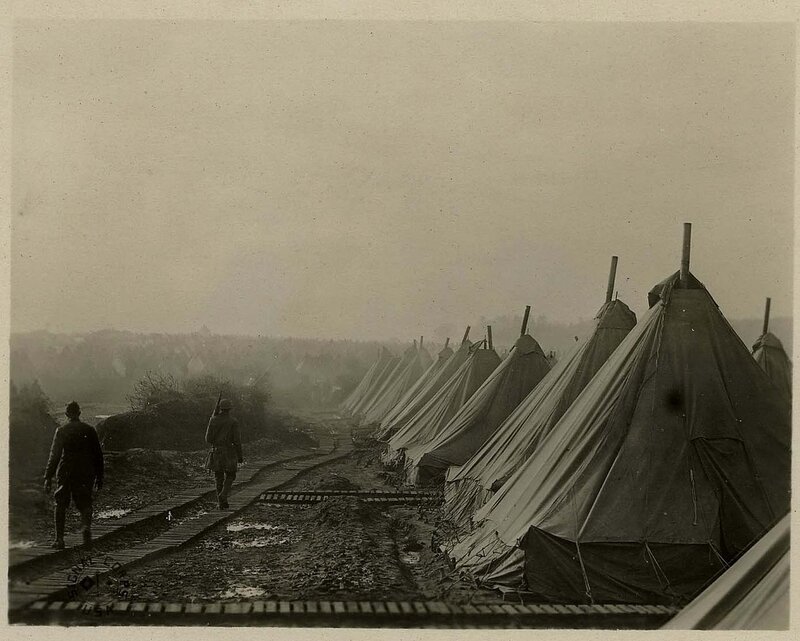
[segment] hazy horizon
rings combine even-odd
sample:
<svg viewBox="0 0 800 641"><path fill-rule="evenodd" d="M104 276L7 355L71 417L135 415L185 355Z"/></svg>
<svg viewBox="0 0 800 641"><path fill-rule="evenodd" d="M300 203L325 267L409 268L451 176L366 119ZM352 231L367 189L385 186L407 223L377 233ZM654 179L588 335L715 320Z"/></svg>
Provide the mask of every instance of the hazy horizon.
<svg viewBox="0 0 800 641"><path fill-rule="evenodd" d="M603 302L610 255L620 256L616 290L639 316L646 307L646 291L679 267L682 222L693 222L692 272L704 283L729 319L757 319L770 295L773 317L792 317L794 153L794 34L792 25L479 22L152 22L132 21L17 21L14 28L11 260L11 330L82 333L116 327L138 333L191 333L205 324L214 334L360 340L402 340L487 318L519 314L530 303L533 315L568 324L591 318Z"/></svg>

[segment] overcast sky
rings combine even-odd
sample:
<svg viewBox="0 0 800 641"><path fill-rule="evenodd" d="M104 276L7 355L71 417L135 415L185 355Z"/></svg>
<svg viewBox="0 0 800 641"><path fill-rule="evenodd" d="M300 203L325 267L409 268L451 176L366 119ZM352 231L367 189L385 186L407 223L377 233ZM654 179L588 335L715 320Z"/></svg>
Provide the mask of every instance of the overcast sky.
<svg viewBox="0 0 800 641"><path fill-rule="evenodd" d="M139 331L189 332L204 324L219 333L371 338L418 336L446 324L517 312L530 303L535 314L569 322L592 316L603 301L610 255L619 254L618 291L637 313L645 310L647 289L679 267L682 221L694 222L692 268L729 317L759 316L766 296L772 296L774 316L791 313L793 170L794 37L790 25L349 22L95 22L16 22L13 89L12 330L81 331L109 327Z"/></svg>

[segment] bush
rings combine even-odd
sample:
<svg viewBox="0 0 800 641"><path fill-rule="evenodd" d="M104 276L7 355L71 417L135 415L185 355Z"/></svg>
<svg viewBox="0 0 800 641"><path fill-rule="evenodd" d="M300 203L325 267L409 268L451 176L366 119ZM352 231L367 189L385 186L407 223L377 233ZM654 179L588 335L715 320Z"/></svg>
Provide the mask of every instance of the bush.
<svg viewBox="0 0 800 641"><path fill-rule="evenodd" d="M97 429L105 448L114 450L134 448L196 450L205 447L204 436L208 421L220 397L230 399L233 405L233 413L239 422L242 442L266 437L281 438L288 434L277 419L266 411L270 398L263 384L237 385L229 381L206 375L187 379L179 384L172 376L148 373L136 384L134 393L128 396L132 411L110 417L98 424Z"/></svg>
<svg viewBox="0 0 800 641"><path fill-rule="evenodd" d="M12 476L16 473L30 474L43 472L47 459L54 432L58 425L50 414L51 402L36 380L31 383L18 387L12 382L10 386L9 445L9 465Z"/></svg>

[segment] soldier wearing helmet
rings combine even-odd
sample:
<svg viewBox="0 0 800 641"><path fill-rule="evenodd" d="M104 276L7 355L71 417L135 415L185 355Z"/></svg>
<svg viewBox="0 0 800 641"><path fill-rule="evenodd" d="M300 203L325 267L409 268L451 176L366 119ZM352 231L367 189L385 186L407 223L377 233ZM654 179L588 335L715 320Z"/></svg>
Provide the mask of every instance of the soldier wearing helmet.
<svg viewBox="0 0 800 641"><path fill-rule="evenodd" d="M80 514L83 543L88 546L91 542L92 492L93 485L99 491L103 484L104 467L102 450L95 428L80 421L81 410L77 402L73 401L66 406L65 413L69 421L56 429L44 477L45 492L50 493L53 476L57 481L57 487L54 494L55 504L55 539L52 546L57 549L64 549L64 533L67 507L72 499Z"/></svg>
<svg viewBox="0 0 800 641"><path fill-rule="evenodd" d="M228 509L228 498L237 470L238 464L243 462L242 450L238 422L230 413L233 404L227 399L221 399L218 406L218 410L209 421L205 436L206 442L212 446L206 464L206 468L214 472L219 505L220 509Z"/></svg>

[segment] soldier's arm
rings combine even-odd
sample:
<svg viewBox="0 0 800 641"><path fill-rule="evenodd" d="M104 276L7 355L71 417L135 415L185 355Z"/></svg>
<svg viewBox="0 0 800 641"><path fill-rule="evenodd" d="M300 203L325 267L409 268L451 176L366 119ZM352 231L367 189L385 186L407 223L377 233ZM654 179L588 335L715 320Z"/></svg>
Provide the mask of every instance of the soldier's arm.
<svg viewBox="0 0 800 641"><path fill-rule="evenodd" d="M104 475L104 462L102 448L95 428L91 428L90 436L92 455L96 479L99 485L98 486L102 486Z"/></svg>
<svg viewBox="0 0 800 641"><path fill-rule="evenodd" d="M56 429L52 442L44 477L46 482L50 480L54 475L62 455L63 447L63 443L60 430Z"/></svg>
<svg viewBox="0 0 800 641"><path fill-rule="evenodd" d="M238 460L241 463L243 460L243 456L238 421L234 420L232 428L232 434L234 445L236 449Z"/></svg>

